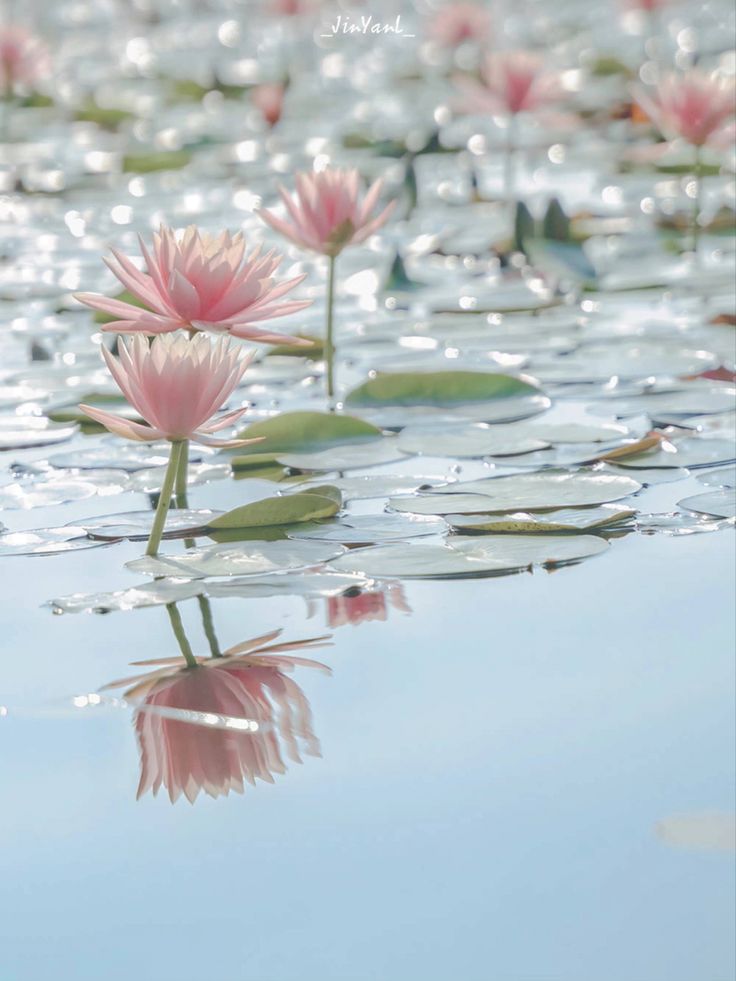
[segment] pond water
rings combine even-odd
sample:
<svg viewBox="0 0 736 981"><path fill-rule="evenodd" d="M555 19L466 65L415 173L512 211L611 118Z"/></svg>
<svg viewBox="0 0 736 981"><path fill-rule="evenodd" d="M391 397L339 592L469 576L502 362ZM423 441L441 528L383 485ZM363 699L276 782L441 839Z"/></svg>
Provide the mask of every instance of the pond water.
<svg viewBox="0 0 736 981"><path fill-rule="evenodd" d="M562 81L554 111L478 116L457 109L456 73L477 73L481 49L471 41L448 49L423 5L400 4L408 36L327 38L317 5L213 3L56 4L30 25L53 44L45 75L14 90L0 107L0 766L0 981L190 981L205 977L282 981L729 981L736 969L734 625L736 408L734 150L714 140L697 159L683 139L663 139L632 103L632 78L652 86L668 66L734 72L731 4L689 2L655 15L584 3L497 5L498 47L534 47ZM266 323L268 330L315 339L315 352L262 345L225 408L248 410L224 435L265 436L260 445L222 450L191 444L186 494L178 486L158 556L144 556L170 448L105 433L76 409L81 400L129 414L99 354L116 346L102 319L73 298L78 289L116 298L122 286L102 262L111 247L133 257L160 225L236 231L285 255L275 280L306 275L292 295L313 305ZM382 176L381 202L397 201L390 221L336 260L336 398L324 395L327 262L278 236L257 214L297 172L355 166L364 184ZM288 81L274 122L259 85ZM395 17L395 5L380 3L374 17Z"/></svg>

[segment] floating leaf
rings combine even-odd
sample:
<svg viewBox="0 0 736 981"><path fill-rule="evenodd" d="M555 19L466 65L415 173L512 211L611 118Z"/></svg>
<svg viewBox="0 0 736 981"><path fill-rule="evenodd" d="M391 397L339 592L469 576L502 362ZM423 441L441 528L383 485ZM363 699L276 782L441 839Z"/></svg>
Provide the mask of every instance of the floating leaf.
<svg viewBox="0 0 736 981"><path fill-rule="evenodd" d="M447 484L447 477L386 474L379 474L337 478L332 481L333 485L339 489L346 501L387 497L410 494L417 491ZM303 485L305 490L309 490L313 485L309 483Z"/></svg>
<svg viewBox="0 0 736 981"><path fill-rule="evenodd" d="M643 453L622 458L616 461L619 466L632 469L667 468L673 467L686 468L696 468L731 462L736 458L736 446L732 440L716 438L691 437L660 443L660 448Z"/></svg>
<svg viewBox="0 0 736 981"><path fill-rule="evenodd" d="M85 529L77 526L67 526L60 528L49 528L15 532L8 532L0 535L0 556L23 555L48 555L88 548L101 546L105 543L88 538Z"/></svg>
<svg viewBox="0 0 736 981"><path fill-rule="evenodd" d="M415 519L387 514L380 515L347 515L339 521L289 533L291 538L308 539L337 542L350 545L402 540L442 533L448 529L443 519Z"/></svg>
<svg viewBox="0 0 736 981"><path fill-rule="evenodd" d="M294 469L308 471L342 471L352 469L367 468L392 462L402 457L396 437L385 437L378 441L374 441L353 445L345 445L314 453L295 453L279 455L278 461L281 465Z"/></svg>
<svg viewBox="0 0 736 981"><path fill-rule="evenodd" d="M202 584L208 596L212 598L238 597L243 598L258 598L289 595L300 596L307 598L338 596L350 589L361 590L373 585L371 580L357 574L344 574L326 571L318 571L305 575L301 573L285 573L261 577L232 578L227 580L208 581Z"/></svg>
<svg viewBox="0 0 736 981"><path fill-rule="evenodd" d="M151 532L155 514L150 510L144 511L126 512L77 520L75 524L86 529L88 535L92 538L104 541L127 539L135 541L147 540ZM222 512L206 510L171 509L167 516L163 538L168 539L183 537L192 537L203 534L208 526Z"/></svg>
<svg viewBox="0 0 736 981"><path fill-rule="evenodd" d="M55 444L68 440L77 432L74 426L57 426L49 425L47 418L13 416L0 416L0 451L15 449L22 449Z"/></svg>
<svg viewBox="0 0 736 981"><path fill-rule="evenodd" d="M640 513L637 517L635 524L638 531L644 534L662 534L672 536L679 536L711 532L719 530L724 526L725 522L698 514L690 514L680 511L681 512L658 513L648 514Z"/></svg>
<svg viewBox="0 0 736 981"><path fill-rule="evenodd" d="M0 487L0 509L20 509L24 510L86 499L95 495L97 488L91 483L81 480L59 478L55 479L42 478L38 479L20 479Z"/></svg>
<svg viewBox="0 0 736 981"><path fill-rule="evenodd" d="M146 174L159 171L176 170L183 168L191 161L192 155L191 151L184 149L165 151L153 151L148 153L128 154L123 157L123 172L128 173Z"/></svg>
<svg viewBox="0 0 736 981"><path fill-rule="evenodd" d="M127 563L127 569L147 575L190 579L227 576L259 575L303 568L323 563L343 552L343 546L320 542L283 540L274 542L261 541L244 544L219 544L195 548L178 555L145 556Z"/></svg>
<svg viewBox="0 0 736 981"><path fill-rule="evenodd" d="M596 508L580 509L565 509L537 514L520 512L495 516L453 515L446 520L455 529L465 534L478 533L514 533L518 534L567 532L576 533L620 525L636 515L635 510L615 505L607 504Z"/></svg>
<svg viewBox="0 0 736 981"><path fill-rule="evenodd" d="M455 483L449 486L416 498L393 498L388 502L394 510L428 514L479 513L549 509L598 505L618 500L640 490L642 485L630 478L599 472L578 472L549 470ZM457 500L457 508L452 506L453 499Z"/></svg>
<svg viewBox="0 0 736 981"><path fill-rule="evenodd" d="M736 494L732 488L725 488L717 491L691 496L678 502L678 507L682 507L688 510L721 518L736 518Z"/></svg>
<svg viewBox="0 0 736 981"><path fill-rule="evenodd" d="M426 406L443 407L540 394L536 386L513 376L501 374L469 371L440 371L434 372L380 373L349 393L345 405L366 408L385 406Z"/></svg>
<svg viewBox="0 0 736 981"><path fill-rule="evenodd" d="M350 551L329 563L334 569L346 572L357 572L375 578L467 578L524 569L532 565L555 565L567 563L601 553L608 548L608 543L598 537L582 535L572 536L507 536L481 538L453 539L452 544L442 545L417 544L408 546L401 544L380 545Z"/></svg>
<svg viewBox="0 0 736 981"><path fill-rule="evenodd" d="M700 482L708 486L736 488L736 466L729 466L719 468L715 470L698 473L695 478Z"/></svg>
<svg viewBox="0 0 736 981"><path fill-rule="evenodd" d="M241 506L221 515L210 522L209 528L220 530L285 525L331 517L339 511L342 503L341 495L337 488L326 486L317 486L308 491L302 491L292 494L272 497Z"/></svg>
<svg viewBox="0 0 736 981"><path fill-rule="evenodd" d="M200 581L177 582L169 580L163 580L118 591L86 594L77 593L54 599L45 604L51 607L54 613L97 613L102 614L148 607L183 601L202 593L204 586Z"/></svg>
<svg viewBox="0 0 736 981"><path fill-rule="evenodd" d="M347 444L353 445L381 439L381 430L365 421L352 416L329 413L299 411L282 413L271 418L253 423L240 433L238 437L247 439L262 438L261 442L240 449L233 463L235 467L240 458L273 459L289 453L316 453Z"/></svg>
<svg viewBox="0 0 736 981"><path fill-rule="evenodd" d="M398 447L405 453L441 457L468 458L490 456L511 456L543 449L550 444L526 433L523 429L517 432L513 426L493 427L480 423L470 423L430 427L411 426L404 429L398 437Z"/></svg>

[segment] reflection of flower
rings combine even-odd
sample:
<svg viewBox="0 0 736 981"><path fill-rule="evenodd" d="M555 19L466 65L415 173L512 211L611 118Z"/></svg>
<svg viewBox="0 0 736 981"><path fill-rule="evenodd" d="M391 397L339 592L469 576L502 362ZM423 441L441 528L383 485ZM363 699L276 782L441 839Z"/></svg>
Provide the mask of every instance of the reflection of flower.
<svg viewBox="0 0 736 981"><path fill-rule="evenodd" d="M290 314L308 307L311 301L291 300L282 303L280 299L304 279L304 275L276 284L272 277L282 260L272 252L260 257L259 248L245 257L245 240L240 232L231 237L227 231L216 237L201 232L191 225L178 240L171 228L163 227L154 237L153 254L149 253L141 238L141 249L148 271L141 272L127 256L115 250L108 265L126 289L143 303L146 309L120 300L89 293L76 294L76 298L94 309L119 318L102 326L102 330L126 333L160 334L183 328L229 334L238 338L267 343L306 342L251 326L257 322Z"/></svg>
<svg viewBox="0 0 736 981"><path fill-rule="evenodd" d="M216 412L236 388L250 361L249 357L239 357L239 352L224 338L215 343L201 333L190 340L183 336L166 335L154 339L151 345L141 336L134 337L128 345L120 340L117 359L103 346L103 354L109 370L128 401L147 422L146 426L89 405L79 406L86 414L116 434L136 441L154 441L162 438L174 441L191 439L203 444L225 446L240 445L242 441L225 441L213 439L211 434L233 424L246 409L239 409L212 420Z"/></svg>
<svg viewBox="0 0 736 981"><path fill-rule="evenodd" d="M735 111L733 79L691 68L687 73L668 75L662 79L656 89L650 92L640 86L635 88L635 96L642 107L666 137L680 137L696 147L711 143L717 145L725 145L732 134L728 124L732 119Z"/></svg>
<svg viewBox="0 0 736 981"><path fill-rule="evenodd" d="M292 199L283 187L279 188L288 216L288 220L280 219L267 210L261 209L258 214L270 226L301 247L334 257L348 245L362 242L384 224L393 209L395 202L391 203L378 214L374 214L383 183L381 179L375 181L361 200L359 171L327 168L320 172L296 174L296 200Z"/></svg>
<svg viewBox="0 0 736 981"><path fill-rule="evenodd" d="M49 61L48 52L44 43L24 28L17 25L10 25L5 27L0 27L0 94L11 94L18 85L30 87L49 72Z"/></svg>
<svg viewBox="0 0 736 981"><path fill-rule="evenodd" d="M523 111L533 111L557 99L561 91L559 75L548 70L543 59L533 52L521 51L510 51L487 56L482 66L481 82L471 79L458 79L458 86L462 91L464 98L462 107L466 112L489 113L506 113L515 115Z"/></svg>
<svg viewBox="0 0 736 981"><path fill-rule="evenodd" d="M327 597L327 619L329 627L334 629L349 623L354 625L373 620L384 621L388 619L389 606L403 613L412 613L406 600L401 583L388 584L385 589L374 591L363 591L359 589L350 589L338 596Z"/></svg>
<svg viewBox="0 0 736 981"><path fill-rule="evenodd" d="M436 13L431 22L429 30L432 37L444 46L454 48L465 42L472 41L482 44L487 41L490 30L491 19L488 11L480 4L460 1L447 3Z"/></svg>
<svg viewBox="0 0 736 981"><path fill-rule="evenodd" d="M232 648L219 657L197 659L196 667L181 667L180 657L141 663L159 667L153 673L116 682L106 688L132 685L124 696L137 704L134 722L142 758L138 798L150 790L155 796L163 785L173 803L183 794L193 803L201 790L213 797L225 796L231 791L243 792L245 780L254 786L257 779L273 784L275 775L286 772L284 757L301 764L301 754L320 756L320 744L313 730L310 705L301 687L288 675L296 666L316 668L330 674L326 665L299 657L279 655L283 651L323 646L324 637L295 642L271 644L281 631L275 631Z"/></svg>

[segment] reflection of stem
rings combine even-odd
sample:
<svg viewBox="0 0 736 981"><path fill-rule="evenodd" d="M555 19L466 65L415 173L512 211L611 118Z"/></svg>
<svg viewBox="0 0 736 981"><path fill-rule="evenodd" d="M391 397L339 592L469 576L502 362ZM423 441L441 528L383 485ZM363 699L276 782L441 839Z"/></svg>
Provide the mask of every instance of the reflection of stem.
<svg viewBox="0 0 736 981"><path fill-rule="evenodd" d="M185 633L182 620L176 603L166 604L172 628L178 643L182 655L186 661L188 667L198 667L197 661Z"/></svg>
<svg viewBox="0 0 736 981"><path fill-rule="evenodd" d="M208 641L210 652L213 657L223 657L222 653L220 649L218 639L215 632L210 601L206 596L198 595L198 603L200 608L204 632Z"/></svg>
<svg viewBox="0 0 736 981"><path fill-rule="evenodd" d="M335 350L333 332L333 317L335 274L335 256L329 256L329 263L327 297L327 311L325 353L326 369L326 381L328 401L332 402L334 395L334 358Z"/></svg>
<svg viewBox="0 0 736 981"><path fill-rule="evenodd" d="M188 479L189 441L183 440L181 446L181 451L178 469L176 475L175 495L176 499L176 505L178 509L184 509L188 508L188 499L187 495Z"/></svg>
<svg viewBox="0 0 736 981"><path fill-rule="evenodd" d="M702 185L703 180L702 175L702 167L701 158L702 148L699 146L695 146L695 161L694 165L695 183L695 191L693 199L692 224L692 251L697 259L700 226L699 222L701 207Z"/></svg>
<svg viewBox="0 0 736 981"><path fill-rule="evenodd" d="M515 180L514 165L516 118L515 114L511 114L508 119L507 128L504 167L504 196L506 200L512 201L515 190Z"/></svg>
<svg viewBox="0 0 736 981"><path fill-rule="evenodd" d="M146 555L153 556L157 554L164 528L166 518L170 503L179 466L183 445L182 441L173 441L171 445L171 451L157 507L151 532L146 550Z"/></svg>

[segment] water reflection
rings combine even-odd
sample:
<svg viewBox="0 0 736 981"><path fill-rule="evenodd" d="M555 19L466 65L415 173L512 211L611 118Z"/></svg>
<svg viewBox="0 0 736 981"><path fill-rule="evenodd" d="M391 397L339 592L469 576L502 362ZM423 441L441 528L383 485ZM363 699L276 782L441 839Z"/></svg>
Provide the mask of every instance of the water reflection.
<svg viewBox="0 0 736 981"><path fill-rule="evenodd" d="M298 683L290 676L296 667L312 668L330 675L330 667L317 661L284 653L293 650L313 650L327 645L327 636L279 642L280 629L249 640L221 652L215 635L208 601L202 597L203 621L212 654L204 657L194 655L175 603L166 607L182 655L133 663L153 670L112 682L102 690L125 688L125 698L136 706L133 721L141 757L141 775L136 797L165 788L172 803L183 794L192 804L201 791L212 797L227 796L232 790L242 794L246 782L254 786L258 780L273 784L275 775L286 773L285 759L301 764L303 756L321 756L320 743L314 731L310 703Z"/></svg>
<svg viewBox="0 0 736 981"><path fill-rule="evenodd" d="M402 584L398 582L388 582L383 587L366 590L356 587L350 588L339 595L326 597L326 620L329 627L333 629L349 624L356 626L364 622L373 621L387 622L390 608L404 614L411 614L412 610L406 598ZM314 614L314 601L308 602L310 616Z"/></svg>

